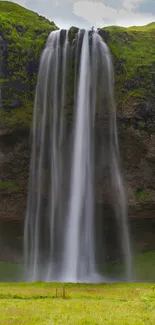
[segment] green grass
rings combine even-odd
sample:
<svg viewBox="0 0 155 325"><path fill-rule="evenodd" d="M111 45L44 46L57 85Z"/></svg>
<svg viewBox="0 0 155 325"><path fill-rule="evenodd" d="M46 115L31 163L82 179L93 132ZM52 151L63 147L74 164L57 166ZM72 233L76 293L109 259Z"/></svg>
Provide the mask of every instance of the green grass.
<svg viewBox="0 0 155 325"><path fill-rule="evenodd" d="M34 325L97 325L103 324L110 325L153 325L155 322L155 286L151 284L107 284L99 285L69 284L65 285L65 298L63 298L63 289L64 285L55 283L47 284L42 283L26 284L2 284L0 286L0 313L1 325L8 324L17 325L15 324Z"/></svg>
<svg viewBox="0 0 155 325"><path fill-rule="evenodd" d="M121 106L125 104L131 99L135 102L141 99L143 101L153 100L155 90L154 83L155 75L154 77L155 65L155 23L153 23L148 25L139 27L135 26L128 28L121 27L117 26L110 26L102 29L101 33L108 35L106 40L111 50L113 57L115 66L116 86L116 92L118 103L121 103Z"/></svg>
<svg viewBox="0 0 155 325"><path fill-rule="evenodd" d="M121 27L108 27L101 29L108 32L110 36L107 42L115 55L119 58L125 60L126 77L133 76L134 73L137 73L134 68L143 68L143 72L147 75L148 71L147 69L149 65L155 64L155 46L152 42L153 39L155 39L154 30L155 32L155 22L150 29L148 24L140 28L138 27L125 28ZM146 89L146 87L143 88Z"/></svg>

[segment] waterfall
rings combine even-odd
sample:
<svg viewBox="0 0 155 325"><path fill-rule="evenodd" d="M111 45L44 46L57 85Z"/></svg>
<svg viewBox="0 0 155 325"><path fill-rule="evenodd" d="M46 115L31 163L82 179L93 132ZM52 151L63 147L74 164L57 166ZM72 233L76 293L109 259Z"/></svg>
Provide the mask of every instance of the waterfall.
<svg viewBox="0 0 155 325"><path fill-rule="evenodd" d="M112 207L117 226L116 231L121 236L119 249L121 250L126 267L126 278L130 278L131 270L131 258L127 219L127 205L123 181L120 168L116 121L116 115L113 90L114 86L114 76L111 56L108 48L98 33L83 30L79 30L73 45L70 44L68 31L61 30L52 32L49 36L40 61L36 91L32 132L32 148L30 169L28 199L24 230L25 272L26 279L34 281L38 280L49 281L78 282L87 282L106 281L108 277L99 274L95 256L96 246L95 220L96 216L96 205L98 186L98 181L104 173L108 181L107 192L110 188L109 203ZM72 122L68 124L69 90L72 85L74 89L74 94L72 94ZM98 120L103 124L99 129L101 145L97 142L96 132ZM72 66L74 69L74 80L70 82Z"/></svg>
<svg viewBox="0 0 155 325"><path fill-rule="evenodd" d="M93 274L95 269L94 256L94 248L93 228L92 224L93 220L93 201L92 160L91 154L92 144L92 136L90 102L90 64L89 41L88 32L85 32L82 46L78 88L77 93L77 100L75 104L75 121L74 128L75 128L73 145L72 170L70 182L70 194L67 218L67 223L65 231L66 235L65 240L64 263L65 267L63 274L65 280L75 282L81 278L85 278L87 272Z"/></svg>

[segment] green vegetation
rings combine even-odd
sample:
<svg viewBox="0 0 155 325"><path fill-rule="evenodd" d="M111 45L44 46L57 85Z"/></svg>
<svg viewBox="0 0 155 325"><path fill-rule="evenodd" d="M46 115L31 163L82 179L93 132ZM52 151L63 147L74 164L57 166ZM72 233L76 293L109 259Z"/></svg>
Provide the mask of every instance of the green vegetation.
<svg viewBox="0 0 155 325"><path fill-rule="evenodd" d="M119 104L125 104L128 99L132 98L143 99L153 99L155 95L155 37L155 22L146 26L140 27L134 27L126 28L113 26L104 28L99 32L107 42L112 52L114 58L114 62L116 71L116 93Z"/></svg>
<svg viewBox="0 0 155 325"><path fill-rule="evenodd" d="M11 110L0 110L0 126L1 130L6 129L12 131L10 132L17 131L27 131L29 132L32 121L33 109L33 105L31 101L27 102L25 106Z"/></svg>
<svg viewBox="0 0 155 325"><path fill-rule="evenodd" d="M19 188L14 184L10 181L0 181L0 192L3 191L11 192L15 192L19 190Z"/></svg>
<svg viewBox="0 0 155 325"><path fill-rule="evenodd" d="M1 325L7 324L42 325L48 324L59 325L65 324L70 325L98 325L102 324L111 325L143 325L148 324L153 325L155 321L155 286L146 284L119 284L89 285L79 284L75 285L71 284L46 284L42 283L26 284L2 284L0 286L0 311Z"/></svg>
<svg viewBox="0 0 155 325"><path fill-rule="evenodd" d="M137 201L142 201L146 200L145 201L153 199L152 198L152 197L150 193L146 190L146 191L140 188L137 188L136 191L135 196Z"/></svg>
<svg viewBox="0 0 155 325"><path fill-rule="evenodd" d="M4 53L4 73L8 80L9 78L9 84L6 88L5 97L6 100L11 99L20 99L23 103L29 98L33 96L34 88L36 80L36 75L38 67L40 54L42 50L47 37L49 33L53 30L58 29L55 24L42 17L37 14L18 5L11 2L5 1L0 1L0 34L4 41L5 50Z"/></svg>

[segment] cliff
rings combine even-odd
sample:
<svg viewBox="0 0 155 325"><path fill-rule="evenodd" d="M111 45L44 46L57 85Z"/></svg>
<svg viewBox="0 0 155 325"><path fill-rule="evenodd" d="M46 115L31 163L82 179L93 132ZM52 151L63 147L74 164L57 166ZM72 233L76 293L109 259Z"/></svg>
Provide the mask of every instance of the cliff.
<svg viewBox="0 0 155 325"><path fill-rule="evenodd" d="M0 61L0 81L2 89L2 108L0 112L0 220L23 220L26 208L27 189L30 154L30 142L29 137L32 118L34 94L40 55L48 35L52 30L59 29L54 23L22 7L11 2L0 1L0 48L3 54ZM121 157L128 189L129 201L129 216L137 218L154 220L155 204L155 114L155 23L146 26L126 28L118 27L109 27L100 29L99 33L108 44L112 52L115 70L117 115ZM73 39L77 28L72 28L70 34ZM144 246L145 239L141 238Z"/></svg>
<svg viewBox="0 0 155 325"><path fill-rule="evenodd" d="M155 138L155 50L155 22L146 26L125 28L119 27L111 27L102 29L100 33L107 42L113 55L115 69L116 85L117 115L121 154L124 165L126 179L128 183L129 200L132 213L134 209L141 210L141 216L149 217L152 211L155 207L155 148L154 144Z"/></svg>
<svg viewBox="0 0 155 325"><path fill-rule="evenodd" d="M55 24L33 12L11 2L1 1L0 4L0 47L1 51L0 66L0 84L2 91L2 96L1 106L4 108L0 110L0 191L1 199L0 218L23 218L25 212L25 208L29 160L29 135L32 118L34 93L40 55L48 34L53 30L58 29Z"/></svg>

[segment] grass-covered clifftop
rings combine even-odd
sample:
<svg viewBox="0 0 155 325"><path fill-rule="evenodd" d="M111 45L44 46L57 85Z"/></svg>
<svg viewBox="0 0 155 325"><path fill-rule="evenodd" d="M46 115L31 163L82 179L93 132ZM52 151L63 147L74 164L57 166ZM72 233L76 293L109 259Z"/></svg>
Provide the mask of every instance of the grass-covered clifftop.
<svg viewBox="0 0 155 325"><path fill-rule="evenodd" d="M139 27L129 27L131 28L115 27L115 26L103 28L100 33L104 38L108 44L112 52L114 60L115 65L116 87L116 94L118 102L121 104L122 108L131 99L154 100L155 98L155 22L145 26Z"/></svg>
<svg viewBox="0 0 155 325"><path fill-rule="evenodd" d="M40 54L41 52L48 34L53 30L58 29L58 27L53 23L35 13L22 7L14 3L6 1L0 1L0 31L1 43L3 39L4 52L3 53L3 81L2 79L4 98L5 100L20 99L22 103L29 98L33 96L34 87L36 80L36 75L38 68Z"/></svg>

